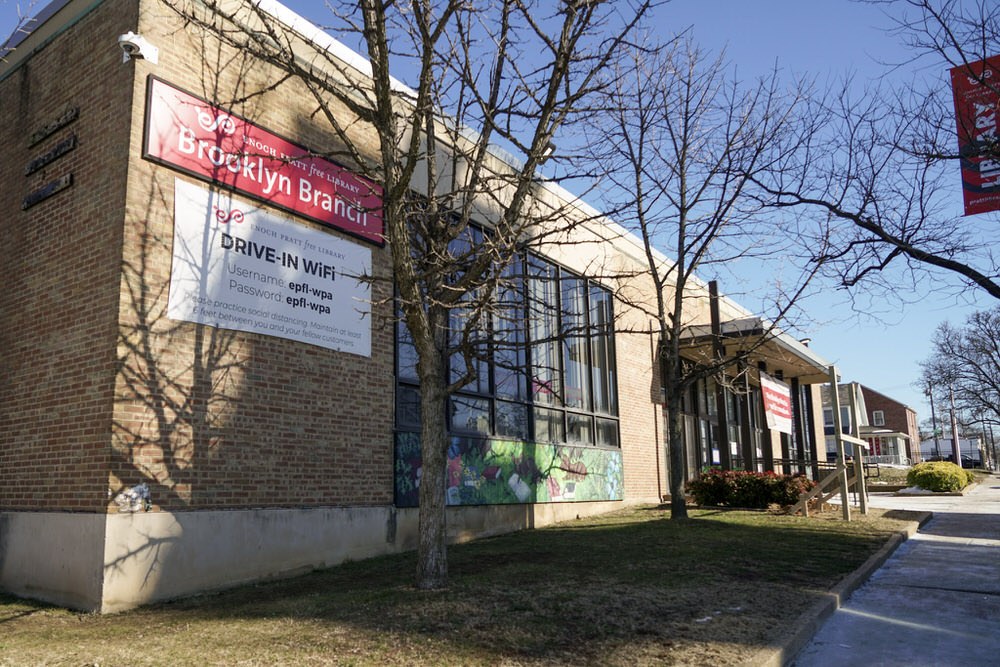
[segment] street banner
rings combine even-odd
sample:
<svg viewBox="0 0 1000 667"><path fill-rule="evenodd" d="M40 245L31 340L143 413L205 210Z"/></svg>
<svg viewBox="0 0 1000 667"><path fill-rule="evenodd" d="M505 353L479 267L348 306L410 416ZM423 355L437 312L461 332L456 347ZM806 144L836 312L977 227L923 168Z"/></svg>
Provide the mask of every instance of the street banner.
<svg viewBox="0 0 1000 667"><path fill-rule="evenodd" d="M760 382L767 425L770 430L788 434L792 434L792 408L790 386L774 378L761 371L760 376Z"/></svg>
<svg viewBox="0 0 1000 667"><path fill-rule="evenodd" d="M950 70L954 99L961 169L965 215L972 215L1000 209L1000 156L996 149L1000 131L1000 55Z"/></svg>
<svg viewBox="0 0 1000 667"><path fill-rule="evenodd" d="M306 226L261 207L234 199L230 194L176 179L173 255L167 315L171 319L284 338L366 357L371 357L371 305L370 284L358 278L371 275L371 250L363 245Z"/></svg>

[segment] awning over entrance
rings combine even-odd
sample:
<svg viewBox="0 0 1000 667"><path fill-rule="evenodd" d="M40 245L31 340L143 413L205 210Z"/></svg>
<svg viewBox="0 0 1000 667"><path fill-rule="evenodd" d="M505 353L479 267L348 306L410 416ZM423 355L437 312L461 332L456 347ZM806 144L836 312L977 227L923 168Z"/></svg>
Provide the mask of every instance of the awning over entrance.
<svg viewBox="0 0 1000 667"><path fill-rule="evenodd" d="M795 378L802 384L816 384L830 382L829 369L830 363L816 354L804 344L778 329L760 317L750 317L721 322L721 341L725 358L733 358L747 353L747 363L752 367L763 361L771 375L780 374L786 381ZM687 326L681 341L682 354L693 361L708 363L714 358L713 349L714 338L709 324Z"/></svg>

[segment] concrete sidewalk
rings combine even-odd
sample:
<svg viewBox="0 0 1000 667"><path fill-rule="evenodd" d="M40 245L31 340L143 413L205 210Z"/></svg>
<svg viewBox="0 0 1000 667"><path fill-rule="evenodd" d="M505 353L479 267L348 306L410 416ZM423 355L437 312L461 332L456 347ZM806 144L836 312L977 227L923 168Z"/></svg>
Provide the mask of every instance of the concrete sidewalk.
<svg viewBox="0 0 1000 667"><path fill-rule="evenodd" d="M975 666L1000 665L1000 476L992 475L963 496L944 497L871 495L871 506L933 512L934 517L896 551L825 623L791 663L794 667L894 665L917 666Z"/></svg>

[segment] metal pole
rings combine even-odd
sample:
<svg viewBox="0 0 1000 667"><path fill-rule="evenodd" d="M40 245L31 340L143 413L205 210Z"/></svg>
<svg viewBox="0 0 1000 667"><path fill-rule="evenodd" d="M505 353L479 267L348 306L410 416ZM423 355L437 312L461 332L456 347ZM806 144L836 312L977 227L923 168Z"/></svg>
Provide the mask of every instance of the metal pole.
<svg viewBox="0 0 1000 667"><path fill-rule="evenodd" d="M952 385L949 385L950 409L950 414L953 448L953 458L954 462L961 467L961 454L960 450L958 430L954 399L953 389Z"/></svg>
<svg viewBox="0 0 1000 667"><path fill-rule="evenodd" d="M932 388L930 384L928 384L927 394L930 401L932 416L932 425L934 444L934 453L936 457L940 457L940 450L938 436L938 430L936 416L934 397Z"/></svg>
<svg viewBox="0 0 1000 667"><path fill-rule="evenodd" d="M991 422L989 432L992 454L992 470L995 471L1000 470L1000 463L997 458L997 449L996 442L993 429L993 425Z"/></svg>

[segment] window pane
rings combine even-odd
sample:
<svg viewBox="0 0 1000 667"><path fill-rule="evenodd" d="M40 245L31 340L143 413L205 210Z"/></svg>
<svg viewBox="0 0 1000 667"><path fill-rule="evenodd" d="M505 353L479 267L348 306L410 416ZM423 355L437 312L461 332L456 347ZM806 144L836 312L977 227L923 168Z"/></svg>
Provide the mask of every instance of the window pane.
<svg viewBox="0 0 1000 667"><path fill-rule="evenodd" d="M705 383L705 389L706 411L710 417L717 417L718 413L717 396L716 392L717 388L717 384L713 378L708 378Z"/></svg>
<svg viewBox="0 0 1000 667"><path fill-rule="evenodd" d="M449 359L449 382L457 382L471 375L472 379L464 386L467 390L478 393L488 393L489 389L488 343L490 338L487 326L479 311L473 311L460 305L451 310L449 317L449 343L454 350ZM454 263L452 269L449 273L451 280L456 281L460 278L470 258L482 245L482 232L478 227L470 226L462 231L460 235L449 244L449 254ZM478 297L477 293L463 295L462 301L469 301ZM465 357L469 358L468 365Z"/></svg>
<svg viewBox="0 0 1000 667"><path fill-rule="evenodd" d="M567 424L566 441L570 443L579 444L594 444L594 434L593 417L589 415L583 415L572 413L567 413Z"/></svg>
<svg viewBox="0 0 1000 667"><path fill-rule="evenodd" d="M419 428L421 423L420 416L420 395L418 389L414 387L403 385L397 386L396 401L396 423L398 428L403 429L408 429Z"/></svg>
<svg viewBox="0 0 1000 667"><path fill-rule="evenodd" d="M449 413L451 430L457 432L472 432L486 434L491 434L489 415L489 400L460 395L456 395L449 400L450 408Z"/></svg>
<svg viewBox="0 0 1000 667"><path fill-rule="evenodd" d="M449 382L457 382L471 373L473 377L464 388L469 391L480 393L489 393L489 366L487 360L489 335L482 322L473 322L470 318L468 310L459 306L450 313L450 344L453 348L464 347L464 351L456 351L451 355L449 365ZM470 356L468 365L465 356Z"/></svg>
<svg viewBox="0 0 1000 667"><path fill-rule="evenodd" d="M398 377L404 379L417 380L417 354L407 327L401 320L397 322L397 351Z"/></svg>
<svg viewBox="0 0 1000 667"><path fill-rule="evenodd" d="M496 435L525 440L529 440L528 415L528 408L526 404L496 401Z"/></svg>
<svg viewBox="0 0 1000 667"><path fill-rule="evenodd" d="M532 363L532 397L536 403L552 405L562 405L562 399L558 313L558 293L555 267L539 260L531 261L529 284L529 311Z"/></svg>
<svg viewBox="0 0 1000 667"><path fill-rule="evenodd" d="M566 406L582 409L589 409L587 374L587 340L582 337L567 338L563 343L565 377L564 381L565 391L564 402Z"/></svg>
<svg viewBox="0 0 1000 667"><path fill-rule="evenodd" d="M618 421L614 420L600 419L599 417L596 421L597 430L596 431L596 444L604 446L619 447Z"/></svg>
<svg viewBox="0 0 1000 667"><path fill-rule="evenodd" d="M591 370L593 397L593 408L596 413L614 414L618 413L614 357L612 299L611 294L602 288L594 286L590 292L592 338L591 339Z"/></svg>
<svg viewBox="0 0 1000 667"><path fill-rule="evenodd" d="M590 409L588 381L588 371L589 365L586 334L587 317L585 284L581 279L563 277L562 282L562 293L561 330L563 337L563 360L565 393L564 402L566 406L582 409Z"/></svg>
<svg viewBox="0 0 1000 667"><path fill-rule="evenodd" d="M524 401L528 400L526 371L527 363L525 324L525 296L523 288L523 262L516 258L504 271L497 292L497 304L493 327L494 391L497 397L516 399Z"/></svg>
<svg viewBox="0 0 1000 667"><path fill-rule="evenodd" d="M560 411L541 408L535 408L534 413L535 441L540 442L550 442L559 443L564 442L563 425L563 413Z"/></svg>

